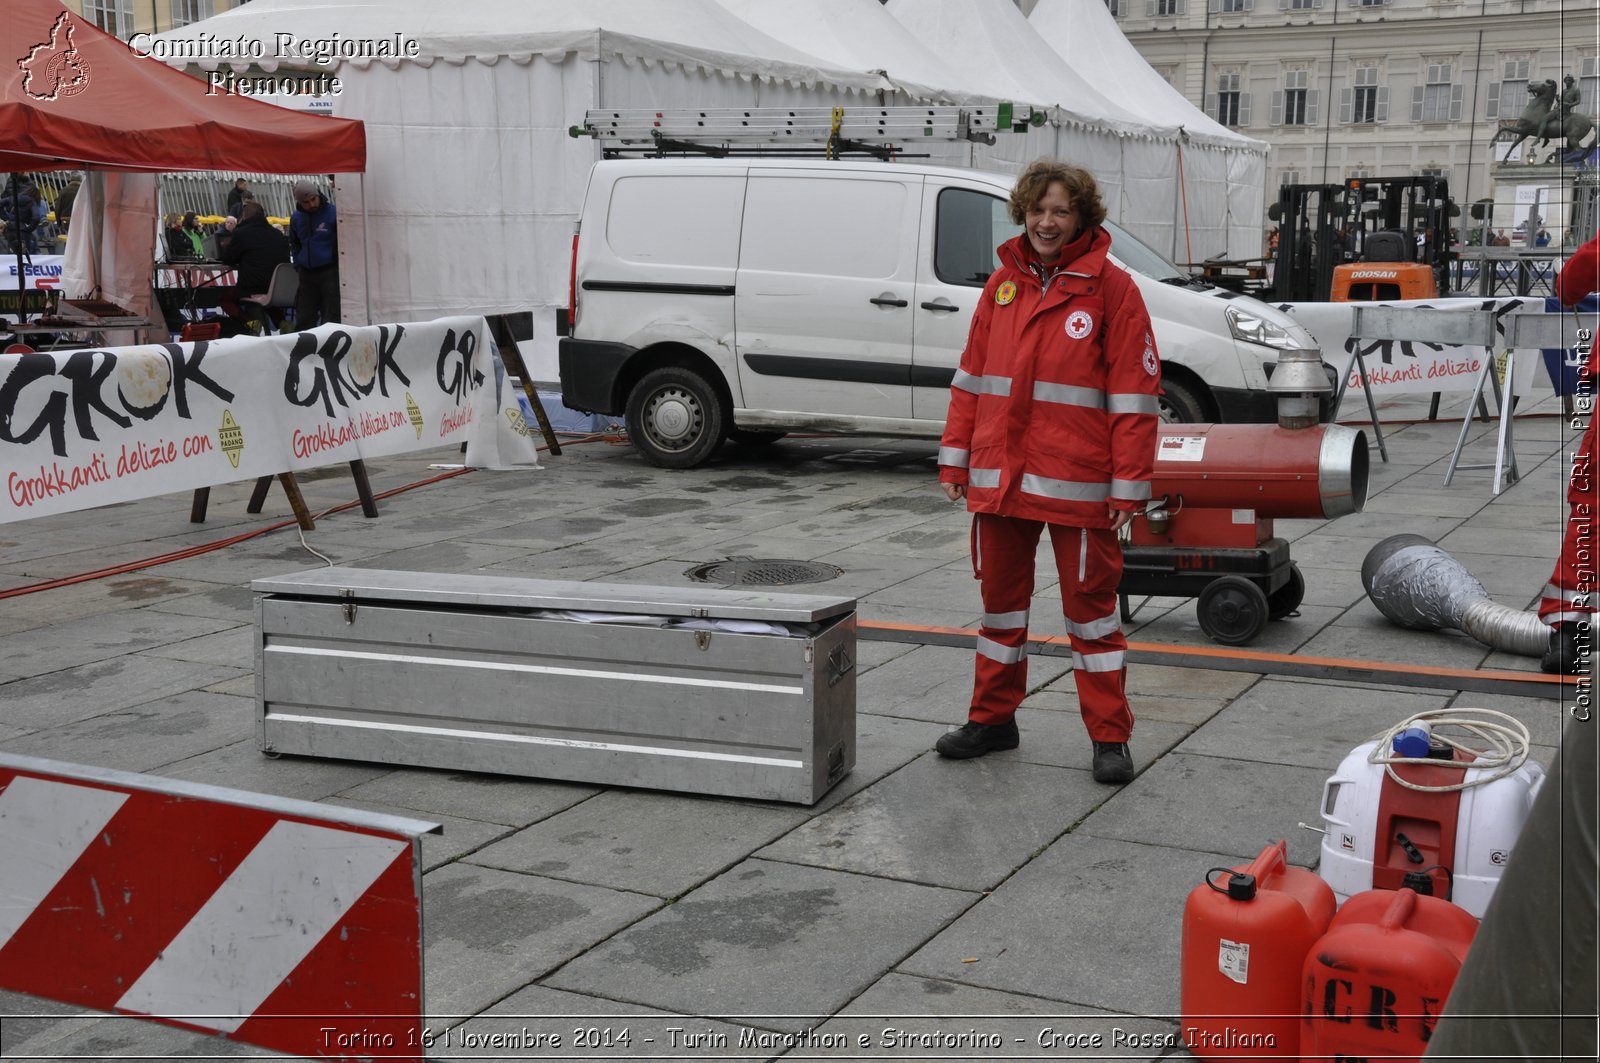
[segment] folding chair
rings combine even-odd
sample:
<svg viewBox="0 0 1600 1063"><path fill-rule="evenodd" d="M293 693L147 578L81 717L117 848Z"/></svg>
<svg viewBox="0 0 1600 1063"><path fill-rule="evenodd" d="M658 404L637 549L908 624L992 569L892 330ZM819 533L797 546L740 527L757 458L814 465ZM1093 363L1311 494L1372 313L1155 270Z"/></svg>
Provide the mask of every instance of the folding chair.
<svg viewBox="0 0 1600 1063"><path fill-rule="evenodd" d="M241 298L240 303L250 305L244 307L246 320L263 321L262 332L270 331L271 316L265 312L269 309L284 309L293 308L298 288L298 273L291 263L280 263L274 269L267 292Z"/></svg>

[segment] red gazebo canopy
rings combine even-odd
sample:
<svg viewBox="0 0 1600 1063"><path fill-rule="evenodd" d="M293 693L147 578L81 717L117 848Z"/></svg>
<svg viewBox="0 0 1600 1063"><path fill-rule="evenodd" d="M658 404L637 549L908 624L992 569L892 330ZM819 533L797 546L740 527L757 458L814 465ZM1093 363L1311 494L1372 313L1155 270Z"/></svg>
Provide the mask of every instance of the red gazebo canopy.
<svg viewBox="0 0 1600 1063"><path fill-rule="evenodd" d="M289 110L243 96L223 93L157 59L138 56L126 44L65 8L58 0L6 0L0 7L1 39L15 43L0 63L0 172L81 169L151 172L221 170L273 173L356 173L365 171L366 149L364 123Z"/></svg>

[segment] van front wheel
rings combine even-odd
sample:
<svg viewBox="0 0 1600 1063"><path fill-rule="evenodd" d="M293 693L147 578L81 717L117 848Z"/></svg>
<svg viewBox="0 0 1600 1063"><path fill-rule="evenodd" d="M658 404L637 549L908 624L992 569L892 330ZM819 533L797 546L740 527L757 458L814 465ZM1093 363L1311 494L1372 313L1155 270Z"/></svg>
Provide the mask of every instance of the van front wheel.
<svg viewBox="0 0 1600 1063"><path fill-rule="evenodd" d="M1176 381L1163 381L1162 386L1164 392L1158 400L1158 410L1161 422L1165 424L1182 423L1200 423L1208 420L1203 402L1190 385Z"/></svg>
<svg viewBox="0 0 1600 1063"><path fill-rule="evenodd" d="M718 392L699 372L682 366L666 366L645 374L631 391L626 414L626 421L631 443L648 462L661 467L678 469L694 467L705 462L723 441L726 432L724 411Z"/></svg>

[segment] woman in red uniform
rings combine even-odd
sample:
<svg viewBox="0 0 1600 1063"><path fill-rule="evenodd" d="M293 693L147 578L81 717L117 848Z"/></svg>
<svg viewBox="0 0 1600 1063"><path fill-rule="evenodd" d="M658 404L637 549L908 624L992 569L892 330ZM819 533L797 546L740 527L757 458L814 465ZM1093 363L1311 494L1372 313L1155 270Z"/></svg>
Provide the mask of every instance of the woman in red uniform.
<svg viewBox="0 0 1600 1063"><path fill-rule="evenodd" d="M1134 723L1125 690L1125 648L1116 593L1123 565L1117 534L1148 501L1157 434L1160 366L1147 309L1133 280L1106 257L1112 241L1101 225L1105 215L1092 174L1080 168L1041 159L1022 173L1010 197L1011 218L1026 231L998 248L999 266L984 289L952 387L951 405L939 455L941 487L952 501L965 498L973 519L971 552L985 610L977 647L975 686L967 724L940 737L935 749L948 758L969 758L1019 745L1014 714L1026 691L1026 644L1037 544L1048 526L1057 565L1082 717L1094 746L1093 774L1100 783L1124 783L1135 774L1127 743Z"/></svg>
<svg viewBox="0 0 1600 1063"><path fill-rule="evenodd" d="M1568 490L1569 514L1560 556L1538 607L1539 617L1552 627L1551 644L1540 665L1544 672L1579 674L1593 649L1597 566L1595 544L1596 522L1600 520L1593 462L1595 451L1595 423L1591 413L1590 422L1573 457ZM1600 288L1600 235L1580 247L1562 268L1555 285L1556 296L1564 306L1572 306ZM1584 393L1593 396L1600 379L1592 352L1582 370Z"/></svg>

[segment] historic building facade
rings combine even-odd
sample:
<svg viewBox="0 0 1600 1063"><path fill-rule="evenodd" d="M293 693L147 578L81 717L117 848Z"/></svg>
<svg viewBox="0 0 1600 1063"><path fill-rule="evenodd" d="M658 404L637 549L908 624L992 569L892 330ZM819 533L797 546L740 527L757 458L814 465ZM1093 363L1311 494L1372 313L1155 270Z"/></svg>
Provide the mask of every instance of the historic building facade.
<svg viewBox="0 0 1600 1063"><path fill-rule="evenodd" d="M1580 110L1593 119L1600 106L1600 0L1105 0L1128 38L1155 69L1216 120L1272 144L1268 191L1284 183L1329 184L1355 176L1445 175L1458 204L1493 196L1503 202L1496 219L1507 218L1517 174L1497 164L1492 141L1502 119L1517 119L1529 102L1528 85L1572 75L1581 94ZM1545 172L1549 150L1522 149L1512 165L1530 164L1528 173Z"/></svg>
<svg viewBox="0 0 1600 1063"><path fill-rule="evenodd" d="M153 33L166 31L193 23L238 6L248 0L62 0L65 6L101 28L125 40L137 33Z"/></svg>

